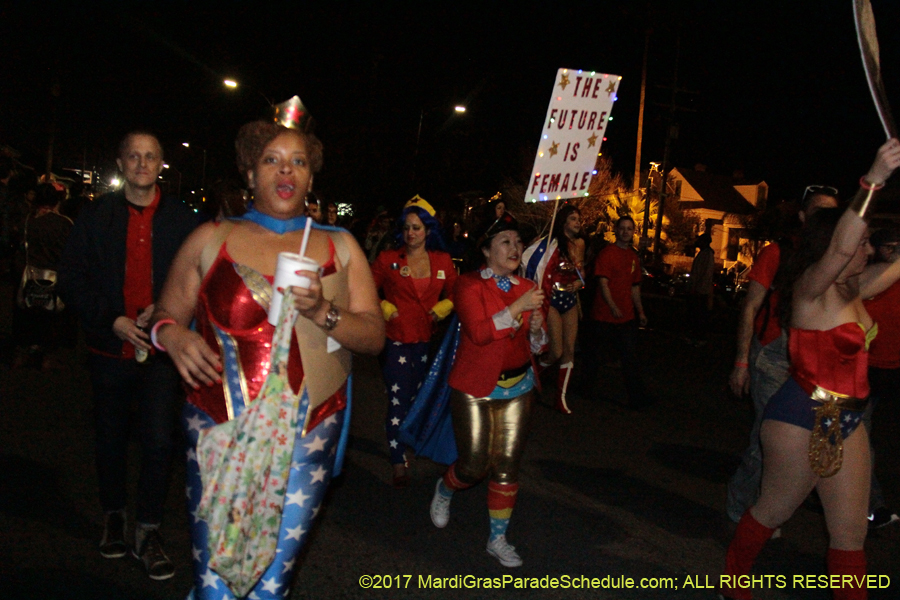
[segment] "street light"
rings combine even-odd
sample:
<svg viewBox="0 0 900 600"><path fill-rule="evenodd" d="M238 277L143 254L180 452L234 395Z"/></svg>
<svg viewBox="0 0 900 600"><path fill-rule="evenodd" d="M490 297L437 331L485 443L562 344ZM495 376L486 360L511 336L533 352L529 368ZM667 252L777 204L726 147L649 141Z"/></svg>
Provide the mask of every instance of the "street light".
<svg viewBox="0 0 900 600"><path fill-rule="evenodd" d="M232 89L236 89L239 85L237 81L230 79L223 80L223 84L227 87ZM274 102L267 96L258 89L250 88L255 90L260 96L264 98L269 106L272 107L274 106ZM242 84L244 88L247 86Z"/></svg>
<svg viewBox="0 0 900 600"><path fill-rule="evenodd" d="M180 200L181 183L182 179L182 175L180 171L176 168L172 167L168 164L164 163L163 165L163 169L171 169L177 173L178 177L177 192L177 196Z"/></svg>
<svg viewBox="0 0 900 600"><path fill-rule="evenodd" d="M418 126L414 156L413 173L413 187L415 188L417 184L417 167L423 120L425 115L447 106L442 104L428 109L422 108L420 111L420 117ZM466 112L466 107L462 105L455 105L454 108L455 113L461 114Z"/></svg>
<svg viewBox="0 0 900 600"><path fill-rule="evenodd" d="M205 148L200 148L203 158L202 162L201 181L201 190L205 191L205 175L206 171L207 151ZM182 142L182 146L189 149L191 148L190 142Z"/></svg>

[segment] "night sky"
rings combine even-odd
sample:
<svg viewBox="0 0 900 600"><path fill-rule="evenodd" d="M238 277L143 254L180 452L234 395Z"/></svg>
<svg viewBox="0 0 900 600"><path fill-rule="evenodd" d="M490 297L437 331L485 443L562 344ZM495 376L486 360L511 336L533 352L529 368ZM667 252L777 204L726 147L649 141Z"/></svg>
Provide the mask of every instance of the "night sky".
<svg viewBox="0 0 900 600"><path fill-rule="evenodd" d="M325 146L325 168L315 184L327 199L395 207L416 192L448 207L457 193L474 191L491 194L507 184L526 182L557 69L563 67L616 74L623 77L603 151L629 183L633 175L644 34L651 28L642 164L660 160L677 56L678 87L693 92L677 94L679 136L671 150L671 165L690 168L699 163L720 174L739 170L769 182L771 199L796 198L807 183L833 184L850 194L884 137L865 82L854 30L851 1L734 2L728 1L596 1L588 2L503 3L377 2L296 2L263 7L261 3L118 2L94 6L33 3L0 9L0 142L21 152L20 160L42 172L54 111L56 125L54 167L111 167L119 137L131 128L151 128L162 137L168 162L181 172L185 191L199 186L203 148L207 151L207 185L219 177L235 176L233 141L240 124L265 114L268 104L299 94L317 121L316 131ZM874 0L885 85L900 112L900 2ZM413 182L417 130L423 109L416 187ZM227 90L221 82L226 76L241 82L237 90ZM455 116L453 105L466 104L466 115Z"/></svg>

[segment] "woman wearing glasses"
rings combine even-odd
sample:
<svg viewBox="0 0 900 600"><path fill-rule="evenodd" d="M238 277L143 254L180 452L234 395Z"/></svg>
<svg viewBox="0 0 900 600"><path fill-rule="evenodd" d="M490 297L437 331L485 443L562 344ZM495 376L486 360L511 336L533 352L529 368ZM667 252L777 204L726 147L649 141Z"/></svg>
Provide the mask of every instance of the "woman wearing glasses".
<svg viewBox="0 0 900 600"><path fill-rule="evenodd" d="M750 600L752 596L748 577L755 558L775 529L785 522L813 489L817 490L823 505L830 538L827 561L829 575L852 575L865 581L866 563L863 545L866 536L870 469L868 435L860 423L868 396L867 347L878 329L860 299L882 292L900 277L900 263L867 265L870 252L867 219L871 214L874 197L900 163L900 143L892 138L880 148L870 169L860 181L861 188L845 211L822 209L808 221L796 252L780 269L775 283L781 294L781 322L789 326L790 378L767 403L761 433L764 461L760 500L743 515L727 552L722 597L738 600ZM866 599L865 585L835 588L835 599Z"/></svg>

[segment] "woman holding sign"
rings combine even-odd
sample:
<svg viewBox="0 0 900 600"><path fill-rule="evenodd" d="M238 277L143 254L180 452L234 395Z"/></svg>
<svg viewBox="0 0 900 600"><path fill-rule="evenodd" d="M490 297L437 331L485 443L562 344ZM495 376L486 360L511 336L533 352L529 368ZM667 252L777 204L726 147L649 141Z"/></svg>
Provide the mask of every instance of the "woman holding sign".
<svg viewBox="0 0 900 600"><path fill-rule="evenodd" d="M767 403L760 435L764 458L761 494L757 503L743 515L727 552L722 595L737 600L750 600L749 574L755 558L775 529L787 520L813 489L817 490L823 506L830 540L826 563L830 576L856 581L834 589L835 599L866 599L866 559L863 548L866 535L871 470L867 429L859 426L868 401L869 385L867 375L868 347L878 328L861 301L885 290L900 277L900 263L866 264L873 251L868 241L867 219L873 214L874 197L900 163L900 143L893 138L881 147L868 173L860 181L861 188L845 211L821 209L807 221L799 248L779 270L775 283L780 292L781 323L790 324L789 346L791 377Z"/></svg>
<svg viewBox="0 0 900 600"><path fill-rule="evenodd" d="M242 218L204 225L188 238L174 262L155 314L152 338L157 348L168 352L190 389L185 410L186 429L191 446L188 455L188 495L192 518L196 599L245 597L265 590L265 597L287 598L296 557L306 537L335 467L335 448L349 419L344 408L348 405L350 351L376 355L384 344L384 325L366 258L349 232L306 223L304 200L322 163L322 144L290 117L280 122L252 122L241 128L236 144L239 168L253 194L253 204ZM301 270L293 288L272 287L280 253L296 253L302 244L310 270ZM236 475L240 483L230 497L216 497L208 482L218 487L229 484ZM266 317L271 300L285 298L274 327ZM269 395L288 401L268 414ZM205 452L205 441L218 439L221 447ZM257 449L268 442L267 451L279 459L270 461ZM224 516L207 502L227 504ZM288 106L287 116L303 113ZM235 436L220 435L234 426ZM249 436L244 427L258 427ZM196 318L196 333L188 326Z"/></svg>
<svg viewBox="0 0 900 600"><path fill-rule="evenodd" d="M437 482L429 512L436 527L443 528L448 524L451 499L455 492L466 489L489 477L487 500L490 518L490 533L486 551L506 567L519 567L523 561L506 539L506 532L518 492L518 472L534 397L533 354L542 351L548 342L541 308L545 297L540 288L527 279L516 277L523 249L516 220L508 212L492 223L481 237L479 246L485 259L483 269L460 276L455 289L461 333L455 361L448 380L451 387L450 408L459 458Z"/></svg>
<svg viewBox="0 0 900 600"><path fill-rule="evenodd" d="M371 266L376 286L383 294L381 305L386 325L387 340L382 359L382 369L389 400L385 423L394 487L403 489L408 483L406 445L399 440L399 429L428 370L428 351L436 322L447 317L453 311L453 291L457 275L452 259L443 249L443 243L434 208L417 195L405 205L399 220L398 248L382 251Z"/></svg>
<svg viewBox="0 0 900 600"><path fill-rule="evenodd" d="M541 360L541 367L549 367L559 359L558 386L555 408L564 414L572 414L567 402L567 391L574 365L575 345L578 332L579 310L577 292L585 287L583 278L585 243L581 236L582 223L580 209L568 204L557 212L551 236L538 241L527 249L524 254L525 276L537 282L544 291L550 339L550 351Z"/></svg>

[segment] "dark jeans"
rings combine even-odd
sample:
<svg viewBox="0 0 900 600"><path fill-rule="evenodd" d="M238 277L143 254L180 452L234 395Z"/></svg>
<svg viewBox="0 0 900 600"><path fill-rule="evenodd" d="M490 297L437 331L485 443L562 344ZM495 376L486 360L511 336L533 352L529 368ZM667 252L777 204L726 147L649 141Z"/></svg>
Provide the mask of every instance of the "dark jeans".
<svg viewBox="0 0 900 600"><path fill-rule="evenodd" d="M869 367L868 372L870 387L870 393L868 406L863 416L863 422L870 439L870 452L872 469L869 511L870 515L876 509L885 507L885 502L880 484L875 473L875 457L874 442L872 438L872 417L874 409L881 403L889 411L896 411L896 401L898 390L900 386L900 369L886 369L875 367Z"/></svg>
<svg viewBox="0 0 900 600"><path fill-rule="evenodd" d="M638 327L635 319L624 323L614 323L591 320L588 323L588 339L582 338L587 352L587 363L583 369L585 375L598 372L600 364L600 357L604 348L611 350L621 361L625 385L630 405L637 407L645 404L649 401L644 384L643 371L638 352Z"/></svg>
<svg viewBox="0 0 900 600"><path fill-rule="evenodd" d="M172 451L174 447L177 418L183 396L179 376L170 359L164 355L157 354L146 364L92 354L88 357L93 391L95 417L96 457L101 505L105 513L126 508L127 457L133 400L137 405L138 432L141 451L141 464L136 505L136 521L143 524L157 524L161 522L169 482Z"/></svg>

